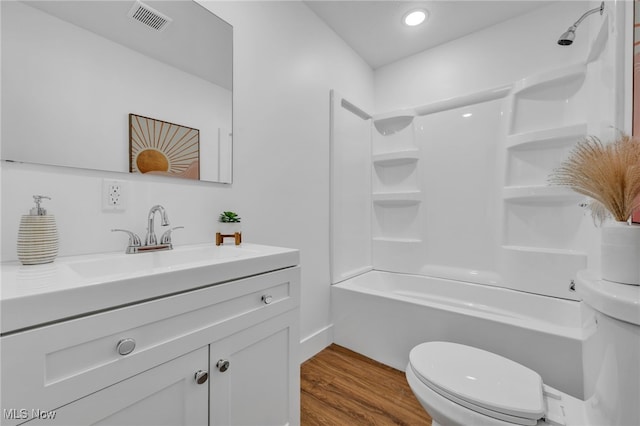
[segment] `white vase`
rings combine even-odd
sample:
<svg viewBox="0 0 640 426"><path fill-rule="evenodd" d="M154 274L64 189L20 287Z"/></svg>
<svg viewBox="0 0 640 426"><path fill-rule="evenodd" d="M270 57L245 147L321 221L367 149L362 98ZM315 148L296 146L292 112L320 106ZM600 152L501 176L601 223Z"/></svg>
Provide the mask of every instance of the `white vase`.
<svg viewBox="0 0 640 426"><path fill-rule="evenodd" d="M625 222L616 222L605 224L602 229L602 245L601 260L602 278L605 280L625 284L636 285L640 285L640 225L630 225Z"/></svg>

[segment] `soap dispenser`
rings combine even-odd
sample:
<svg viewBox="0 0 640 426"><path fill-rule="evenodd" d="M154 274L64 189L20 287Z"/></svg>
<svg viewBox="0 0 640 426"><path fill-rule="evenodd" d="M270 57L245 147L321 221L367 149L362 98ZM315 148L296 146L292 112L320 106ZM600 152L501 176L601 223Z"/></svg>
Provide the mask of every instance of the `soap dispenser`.
<svg viewBox="0 0 640 426"><path fill-rule="evenodd" d="M35 265L53 262L58 253L58 234L54 215L48 215L45 209L40 206L43 199L51 199L50 197L39 195L33 195L36 206L30 210L30 214L21 216L20 226L18 234L17 252L19 259L23 265Z"/></svg>

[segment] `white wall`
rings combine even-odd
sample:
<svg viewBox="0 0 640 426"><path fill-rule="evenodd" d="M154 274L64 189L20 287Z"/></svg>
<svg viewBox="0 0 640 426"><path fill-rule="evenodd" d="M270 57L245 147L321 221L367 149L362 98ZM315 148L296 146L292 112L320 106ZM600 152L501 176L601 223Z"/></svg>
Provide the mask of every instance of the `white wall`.
<svg viewBox="0 0 640 426"><path fill-rule="evenodd" d="M504 22L380 68L375 71L375 100L377 113L384 113L399 109L422 105L475 92L480 90L511 83L529 75L585 60L589 41L586 21L578 30L575 41L570 47L557 46L557 39L580 15L593 6L592 2L574 1L559 1L522 16Z"/></svg>
<svg viewBox="0 0 640 426"><path fill-rule="evenodd" d="M302 281L301 335L305 338L330 325L329 304L329 91L334 88L365 109L373 109L373 74L370 68L304 5L298 2L203 2L205 6L234 26L234 182L231 186L199 182L189 182L158 177L131 175L2 162L2 260L16 260L16 238L20 215L29 211L32 194L47 194L54 199L46 207L57 216L61 242L60 255L125 250L126 236L109 233L110 228L123 227L143 234L148 209L155 203L164 204L174 225L185 225L186 229L174 232L174 241L177 245L213 241L218 213L224 209L237 210L243 219L243 241L291 247L301 249ZM101 180L105 177L128 181L129 205L125 214L103 213L101 209Z"/></svg>
<svg viewBox="0 0 640 426"><path fill-rule="evenodd" d="M300 248L303 278L301 334L304 338L330 325L329 299L329 89L335 89L365 109L373 106L373 73L365 62L360 58L304 5L298 2L270 2L203 2L234 26L234 91L236 102L234 112L234 150L235 164L233 202L243 214L246 224L243 231L251 241Z"/></svg>

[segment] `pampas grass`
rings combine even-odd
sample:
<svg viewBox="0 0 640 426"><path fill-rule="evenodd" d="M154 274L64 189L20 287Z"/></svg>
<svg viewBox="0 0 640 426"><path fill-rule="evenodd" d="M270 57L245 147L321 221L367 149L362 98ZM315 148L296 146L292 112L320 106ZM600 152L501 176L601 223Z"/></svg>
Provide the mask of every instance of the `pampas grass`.
<svg viewBox="0 0 640 426"><path fill-rule="evenodd" d="M627 221L634 210L640 206L636 200L640 194L640 140L623 134L613 142L605 144L595 137L591 136L577 143L567 160L562 163L559 168L555 169L549 179L550 183L568 186L577 192L591 198L592 202L589 206L595 219L604 220L607 212L617 221Z"/></svg>

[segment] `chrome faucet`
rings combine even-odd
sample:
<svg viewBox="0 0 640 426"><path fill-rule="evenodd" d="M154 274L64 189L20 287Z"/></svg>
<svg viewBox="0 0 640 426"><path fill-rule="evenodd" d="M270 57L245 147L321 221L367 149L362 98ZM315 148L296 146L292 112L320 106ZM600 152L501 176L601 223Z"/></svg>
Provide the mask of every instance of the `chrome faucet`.
<svg viewBox="0 0 640 426"><path fill-rule="evenodd" d="M161 222L161 226L169 226L169 221L168 216L164 207L160 205L154 205L150 210L148 216L147 232L144 245L136 234L130 231L123 229L111 229L112 232L116 231L125 232L129 237L129 242L125 252L128 254L138 253L150 251L169 250L173 248L171 240L171 235L173 230L185 228L182 226L175 227L169 229L163 233L159 244L155 232L155 216L156 212L160 212Z"/></svg>
<svg viewBox="0 0 640 426"><path fill-rule="evenodd" d="M169 221L168 216L164 207L160 205L154 205L150 210L148 215L148 219L147 232L145 240L145 246L155 246L158 244L154 228L154 223L155 213L159 212L161 216L161 226L169 226Z"/></svg>

